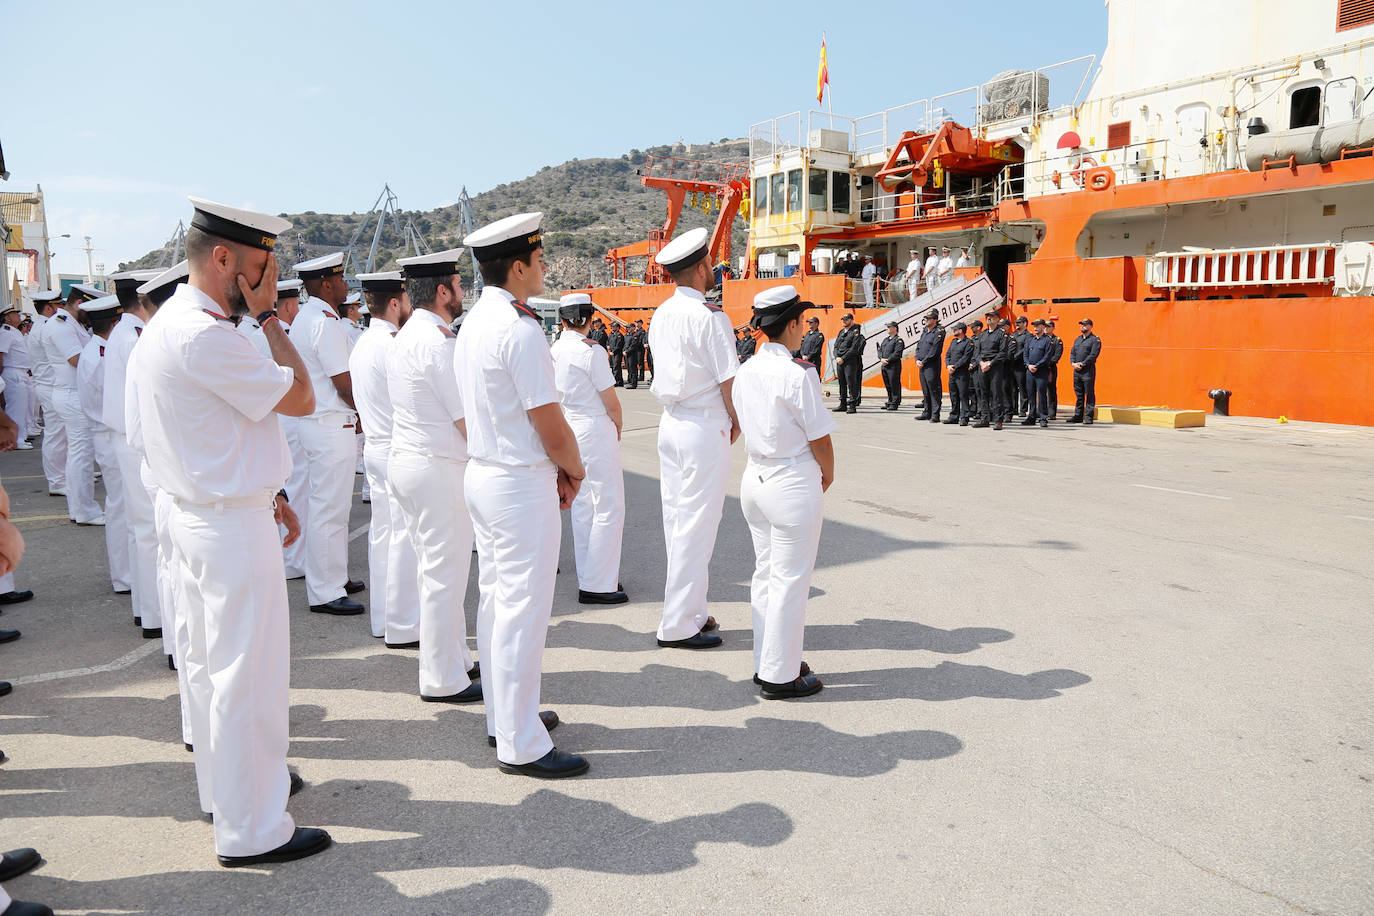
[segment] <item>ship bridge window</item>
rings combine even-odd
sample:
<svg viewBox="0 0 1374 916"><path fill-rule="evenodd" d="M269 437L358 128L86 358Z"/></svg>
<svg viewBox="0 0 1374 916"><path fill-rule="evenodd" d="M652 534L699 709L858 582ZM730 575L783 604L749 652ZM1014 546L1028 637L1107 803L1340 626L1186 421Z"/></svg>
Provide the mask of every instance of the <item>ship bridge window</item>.
<svg viewBox="0 0 1374 916"><path fill-rule="evenodd" d="M848 214L850 210L850 176L848 172L834 170L831 174L831 212L839 214Z"/></svg>
<svg viewBox="0 0 1374 916"><path fill-rule="evenodd" d="M807 205L809 210L816 211L825 211L827 207L827 197L828 171L824 169L810 168L808 172L808 198Z"/></svg>
<svg viewBox="0 0 1374 916"><path fill-rule="evenodd" d="M783 214L785 203L785 174L780 172L770 176L769 180L770 186L769 215Z"/></svg>
<svg viewBox="0 0 1374 916"><path fill-rule="evenodd" d="M802 190L802 177L803 173L800 168L787 172L787 213L797 212L801 210Z"/></svg>
<svg viewBox="0 0 1374 916"><path fill-rule="evenodd" d="M768 212L768 179L763 177L754 179L754 187L752 205L752 212L756 218Z"/></svg>
<svg viewBox="0 0 1374 916"><path fill-rule="evenodd" d="M1315 126L1319 124L1321 106L1322 86L1310 86L1294 90L1290 97L1290 129Z"/></svg>

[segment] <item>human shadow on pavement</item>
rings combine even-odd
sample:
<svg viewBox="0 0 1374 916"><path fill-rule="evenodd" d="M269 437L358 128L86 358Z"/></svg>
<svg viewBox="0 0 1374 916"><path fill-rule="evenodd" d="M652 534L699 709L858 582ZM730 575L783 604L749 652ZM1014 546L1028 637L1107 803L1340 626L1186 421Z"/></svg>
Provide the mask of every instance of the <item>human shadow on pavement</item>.
<svg viewBox="0 0 1374 916"><path fill-rule="evenodd" d="M821 701L849 701L899 699L934 701L958 700L976 697L995 699L1038 700L1061 696L1061 691L1089 683L1091 679L1087 674L1067 669L1050 669L1023 675L984 666L974 666L945 661L931 668L908 667L846 672L818 672L827 688L814 698Z"/></svg>

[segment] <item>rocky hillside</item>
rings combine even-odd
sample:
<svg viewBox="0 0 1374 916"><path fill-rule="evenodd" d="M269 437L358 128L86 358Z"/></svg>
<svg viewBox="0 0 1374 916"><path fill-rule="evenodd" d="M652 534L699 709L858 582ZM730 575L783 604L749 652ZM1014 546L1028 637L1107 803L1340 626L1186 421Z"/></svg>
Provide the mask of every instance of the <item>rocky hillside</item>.
<svg viewBox="0 0 1374 916"><path fill-rule="evenodd" d="M661 226L667 210L663 192L643 187L637 172L652 155L724 162L742 162L748 158L747 140L722 140L715 143L659 146L644 150L635 149L615 159L574 159L556 166L546 166L534 175L493 188L472 197L476 220L480 225L520 211L539 210L544 213L545 250L550 266L547 287L549 293L609 280L608 266L603 259L608 249L645 238L650 228ZM367 217L366 213L332 214L309 211L297 214L280 213L294 225L279 241L278 255L284 266L345 247ZM401 211L399 225L411 222L433 251L460 245L459 207L455 205L426 211ZM411 253L390 218L381 235L374 270L392 269L396 259ZM158 267L170 263L170 247L163 247L119 268ZM714 224L714 216L689 207L685 207L677 231ZM355 251L360 262L366 260L375 226L375 215L368 223ZM737 255L745 252L744 220L736 220L733 244Z"/></svg>

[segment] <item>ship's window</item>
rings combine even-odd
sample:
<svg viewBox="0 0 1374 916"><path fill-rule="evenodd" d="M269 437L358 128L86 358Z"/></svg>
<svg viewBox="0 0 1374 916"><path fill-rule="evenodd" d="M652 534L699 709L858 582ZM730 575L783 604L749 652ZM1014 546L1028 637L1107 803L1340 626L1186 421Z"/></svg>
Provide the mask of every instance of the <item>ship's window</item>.
<svg viewBox="0 0 1374 916"><path fill-rule="evenodd" d="M787 172L787 213L797 212L801 210L802 188L802 169L797 169Z"/></svg>
<svg viewBox="0 0 1374 916"><path fill-rule="evenodd" d="M850 210L850 176L848 172L834 170L831 174L831 212L839 214L848 214Z"/></svg>
<svg viewBox="0 0 1374 916"><path fill-rule="evenodd" d="M827 207L827 180L828 174L827 170L813 168L808 170L808 209L815 211L825 211Z"/></svg>
<svg viewBox="0 0 1374 916"><path fill-rule="evenodd" d="M1108 126L1108 149L1122 148L1130 145L1131 135L1131 121L1113 123Z"/></svg>
<svg viewBox="0 0 1374 916"><path fill-rule="evenodd" d="M1374 24L1374 0L1338 0L1337 13L1337 23L1336 27L1338 31Z"/></svg>
<svg viewBox="0 0 1374 916"><path fill-rule="evenodd" d="M777 215L784 212L785 200L785 174L780 172L770 176L770 190L769 211L770 215Z"/></svg>
<svg viewBox="0 0 1374 916"><path fill-rule="evenodd" d="M1355 77L1347 77L1326 83L1323 100L1322 123L1328 125L1350 120L1356 117L1360 99Z"/></svg>
<svg viewBox="0 0 1374 916"><path fill-rule="evenodd" d="M1290 128L1298 128L1315 126L1319 123L1321 107L1321 97L1322 91L1320 86L1312 86L1293 91L1290 100Z"/></svg>
<svg viewBox="0 0 1374 916"><path fill-rule="evenodd" d="M763 177L754 179L754 189L753 200L751 204L753 213L755 218L768 212L768 179Z"/></svg>

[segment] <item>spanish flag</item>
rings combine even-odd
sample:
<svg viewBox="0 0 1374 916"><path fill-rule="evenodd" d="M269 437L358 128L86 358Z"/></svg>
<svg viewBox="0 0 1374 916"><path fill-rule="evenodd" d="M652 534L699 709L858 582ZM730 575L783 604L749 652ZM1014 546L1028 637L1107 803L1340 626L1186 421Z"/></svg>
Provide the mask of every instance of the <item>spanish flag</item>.
<svg viewBox="0 0 1374 916"><path fill-rule="evenodd" d="M819 66L818 64L816 95L818 105L822 101L825 89L829 82L826 43L824 35L820 51Z"/></svg>

